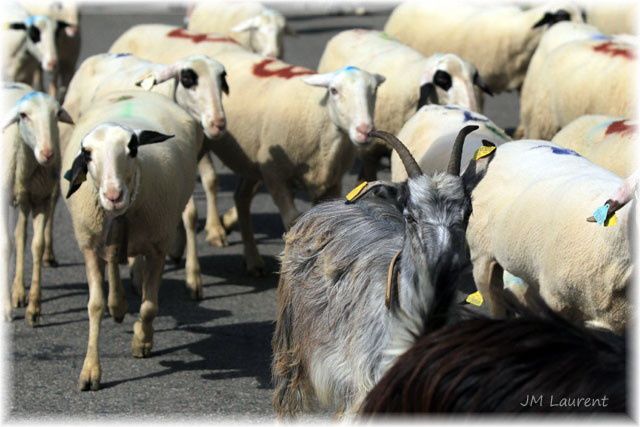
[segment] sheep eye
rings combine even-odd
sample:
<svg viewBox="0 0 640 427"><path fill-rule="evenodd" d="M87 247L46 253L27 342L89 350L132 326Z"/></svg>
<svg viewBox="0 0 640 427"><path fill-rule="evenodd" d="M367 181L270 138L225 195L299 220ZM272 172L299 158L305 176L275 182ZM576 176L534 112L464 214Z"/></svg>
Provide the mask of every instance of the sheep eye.
<svg viewBox="0 0 640 427"><path fill-rule="evenodd" d="M439 87L446 91L450 89L452 85L452 79L450 74L442 70L438 70L434 75L433 80L434 84Z"/></svg>
<svg viewBox="0 0 640 427"><path fill-rule="evenodd" d="M197 85L198 77L196 73L191 69L184 69L180 71L180 81L183 86L184 87L188 89L193 87Z"/></svg>
<svg viewBox="0 0 640 427"><path fill-rule="evenodd" d="M33 43L37 43L39 42L41 38L40 29L34 26L29 26L28 31L28 35L30 39L31 39Z"/></svg>
<svg viewBox="0 0 640 427"><path fill-rule="evenodd" d="M29 116L25 113L24 112L20 112L19 115L20 119L27 119L28 117Z"/></svg>
<svg viewBox="0 0 640 427"><path fill-rule="evenodd" d="M332 87L331 89L330 87L330 93L333 95L337 95L338 91L336 88Z"/></svg>
<svg viewBox="0 0 640 427"><path fill-rule="evenodd" d="M404 216L406 222L408 223L412 223L412 224L416 222L416 221L413 215L409 213L405 213Z"/></svg>

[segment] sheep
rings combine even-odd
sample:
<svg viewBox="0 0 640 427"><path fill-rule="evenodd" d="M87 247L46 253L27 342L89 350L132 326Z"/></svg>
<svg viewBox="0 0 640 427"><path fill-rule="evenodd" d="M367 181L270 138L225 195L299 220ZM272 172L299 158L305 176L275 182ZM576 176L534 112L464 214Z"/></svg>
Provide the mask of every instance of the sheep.
<svg viewBox="0 0 640 427"><path fill-rule="evenodd" d="M27 11L19 5L13 2L9 2L4 19L3 41L2 76L3 81L13 81L34 84L34 79L38 80L37 88L43 90L42 74L37 70L42 69L45 73L55 73L58 67L58 53L56 45L56 36L59 30L68 27L70 23L56 20L44 15L29 15ZM49 95L57 96L57 86L53 80L48 89Z"/></svg>
<svg viewBox="0 0 640 427"><path fill-rule="evenodd" d="M632 1L619 1L615 2L591 2L584 5L586 12L587 22L607 34L613 35L618 34L636 34L636 28L635 19L638 9L636 3Z"/></svg>
<svg viewBox="0 0 640 427"><path fill-rule="evenodd" d="M620 186L622 180L611 172L595 165L575 152L546 141L523 140L516 143L504 144L497 148L488 171L472 193L473 204L467 232L475 283L494 316L504 316L504 310L499 301L502 290L502 269L507 270L528 284L528 291L540 295L551 308L571 321L596 325L617 332L624 331L631 309L626 293L631 281L632 266L630 242L631 211L629 205L616 213L617 226L596 227L584 221L584 214L590 213L597 202Z"/></svg>
<svg viewBox="0 0 640 427"><path fill-rule="evenodd" d="M142 90L148 89L156 91L173 100L182 107L196 120L200 123L207 137L214 139L221 135L226 125L226 118L222 103L222 92L229 93L224 66L211 58L201 55L193 55L169 65L154 64L131 55L117 54L99 54L86 59L76 73L70 85L69 94L64 106L75 119L94 102L115 91L136 88L136 84L145 86ZM196 246L195 233L197 212L185 212L184 225L180 230L182 234L186 229L187 256L187 286L193 299L202 299L202 284ZM207 230L212 230L207 237L212 240L225 237L225 232L218 218L214 199L208 206L214 213L210 218ZM209 160L202 151L200 165L205 164ZM134 282L138 286L140 277L134 275ZM187 210L192 209L196 203L188 203ZM205 183L211 185L211 180L203 179ZM207 179L206 167L202 176Z"/></svg>
<svg viewBox="0 0 640 427"><path fill-rule="evenodd" d="M283 39L284 33L291 33L284 16L278 11L265 6L257 2L243 2L233 3L226 1L207 1L199 1L189 12L187 29L192 32L209 33L213 32L228 35L236 40L244 47L254 52L267 57L280 58L284 56Z"/></svg>
<svg viewBox="0 0 640 427"><path fill-rule="evenodd" d="M144 255L142 293L140 316L133 326L132 353L134 357L149 357L153 343L153 321L158 311L158 293L166 254L182 213L190 199L195 184L197 157L202 145L202 132L196 121L180 107L162 95L139 91L125 91L113 93L84 112L76 125L63 155L61 188L72 219L75 237L84 257L89 289L88 313L89 317L89 342L78 385L81 390L96 390L100 387L101 369L98 351L98 339L104 303L102 287L104 265L108 261L109 292L108 304L109 314L120 322L127 310L120 281L117 258L124 253L129 256ZM166 143L145 147L146 143L158 143L170 139Z"/></svg>
<svg viewBox="0 0 640 427"><path fill-rule="evenodd" d="M524 11L515 6L500 6L490 7L456 2L450 3L405 2L395 8L384 27L384 32L426 55L439 51L454 53L474 64L490 89L494 93L518 89L522 85L529 62L546 27L561 21L583 22L581 12L575 5L562 3L543 5Z"/></svg>
<svg viewBox="0 0 640 427"><path fill-rule="evenodd" d="M632 89L634 85L636 61L636 51L632 44L619 37L614 38L596 33L589 36L591 27L575 30L576 36L568 36L571 32L568 26L559 24L548 30L541 40L541 47L549 42L551 48L541 49L535 53L523 84L521 96L520 122L516 136L520 138L549 140L564 126L581 115L592 114L603 114L615 116L632 117L635 111L635 102Z"/></svg>
<svg viewBox="0 0 640 427"><path fill-rule="evenodd" d="M446 170L448 157L451 150L452 136L458 132L463 126L470 124L476 125L480 128L467 138L462 156L462 163L467 165L476 150L481 147L483 139L491 140L496 146L511 140L504 131L485 116L455 105L426 105L419 109L405 124L397 135L417 160L423 172L430 174ZM407 176L396 152L391 154L391 181L400 182L406 180Z"/></svg>
<svg viewBox="0 0 640 427"><path fill-rule="evenodd" d="M65 23L58 28L65 31L57 31L56 38L56 47L58 54L58 66L56 72L52 77L53 83L57 88L57 97L60 103L64 101L67 89L75 70L76 63L79 57L81 40L79 16L77 4L66 0L63 2L58 1L34 2L30 2L24 5L31 15L44 15L48 16L59 23Z"/></svg>
<svg viewBox="0 0 640 427"><path fill-rule="evenodd" d="M24 269L27 222L30 213L33 217L33 236L31 249L33 261L31 285L25 319L32 327L39 322L41 311L41 280L44 232L45 223L50 212L50 198L57 181L60 165L60 151L57 121L73 123L67 112L49 95L34 91L30 86L19 83L4 83L2 90L3 99L12 106L3 119L3 129L6 175L2 179L6 186L11 200L18 210L17 224L15 230L16 254L16 270L11 292L11 306L16 307L25 306ZM3 216L9 217L3 204ZM3 250L7 251L7 246L3 246Z"/></svg>
<svg viewBox="0 0 640 427"><path fill-rule="evenodd" d="M400 155L409 177L406 183L396 185L379 181L359 187L348 198L350 202L330 201L316 206L304 214L286 234L277 293L276 327L272 343L273 353L272 375L274 387L273 404L278 416L291 415L312 409L316 398L321 406L348 413L358 408L361 401L397 356L412 344L415 333L424 329L436 328L446 320L446 310L427 311L433 299L453 300L454 282L468 264L464 233L471 205L468 192L476 176L459 177L460 159L465 136L478 126L465 126L457 136L447 172L425 176L411 155L398 139L386 132L374 131L370 134L387 141ZM477 162L486 166L491 154Z"/></svg>
<svg viewBox="0 0 640 427"><path fill-rule="evenodd" d="M482 91L491 94L473 65L454 54L437 54L427 57L381 32L359 29L355 29L342 32L332 38L326 45L318 67L318 72L326 72L348 65L354 65L367 70L385 75L387 82L378 93L375 122L380 129L396 134L417 109L426 103L447 104L458 104L471 110L481 112L483 104ZM375 180L380 156L390 153L384 144L376 143L359 153L363 163L361 178L367 180Z"/></svg>
<svg viewBox="0 0 640 427"><path fill-rule="evenodd" d="M220 52L227 49L233 51L239 48L238 42L226 36L215 34L209 34L193 33L177 27L158 24L146 24L132 27L120 36L112 45L109 52L117 54L131 53L141 58L163 64L169 64L177 62L187 56L200 55L206 55L212 58L217 56ZM199 169L207 200L207 217L205 228L207 235L207 241L214 246L227 246L227 242L225 229L220 221L216 205L216 197L217 177L211 159L206 154L199 165ZM210 147L211 141L205 141L205 148Z"/></svg>
<svg viewBox="0 0 640 427"><path fill-rule="evenodd" d="M552 142L563 147L574 150L592 162L621 176L628 176L639 167L635 159L635 154L638 150L638 124L636 120L628 120L624 118L599 115L585 115L572 121L553 137Z"/></svg>
<svg viewBox="0 0 640 427"><path fill-rule="evenodd" d="M250 220L250 204L258 184L263 180L280 212L284 226L288 229L299 214L294 202L292 192L294 185L302 185L310 195L313 202L340 195L341 176L351 167L355 153L355 146L368 144L367 134L372 128L376 89L384 80L383 76L366 72L355 67L346 67L330 73L316 74L314 71L248 52L239 46L223 42L210 41L199 46L201 53L211 54L224 64L229 74L229 84L236 89L224 104L229 122L239 124L229 128L227 134L209 148L231 169L242 178L235 195L238 221L244 245L245 264L249 274L257 276L264 274L264 263L258 252ZM139 55L150 55L144 40L152 33L157 41L172 37L176 30L159 26L138 26L136 31L130 30L113 44L110 52L129 51ZM184 36L171 41L171 47L184 53L195 51L192 35L180 33ZM208 39L216 39L216 35L208 34ZM311 89L308 85L321 87Z"/></svg>
<svg viewBox="0 0 640 427"><path fill-rule="evenodd" d="M475 313L465 320L422 335L412 348L398 358L394 364L370 392L361 408L361 415L365 418L388 415L428 413L481 413L576 412L580 413L603 412L627 412L627 350L625 337L616 335L608 331L587 329L570 323L552 311L539 299L532 310L511 300L509 305L519 318L494 319Z"/></svg>

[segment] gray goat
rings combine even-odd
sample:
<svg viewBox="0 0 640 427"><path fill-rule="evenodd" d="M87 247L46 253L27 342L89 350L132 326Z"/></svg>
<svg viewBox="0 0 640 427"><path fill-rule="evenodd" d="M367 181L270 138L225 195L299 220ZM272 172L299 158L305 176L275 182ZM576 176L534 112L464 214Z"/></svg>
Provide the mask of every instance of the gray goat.
<svg viewBox="0 0 640 427"><path fill-rule="evenodd" d="M350 202L332 201L318 205L301 216L286 235L277 295L277 322L272 344L274 356L272 370L275 388L273 402L278 416L290 416L315 409L317 403L338 413L357 411L362 400L398 355L411 346L421 331L442 325L447 314L442 312L428 312L434 298L445 298L434 294L435 284L444 282L451 285L438 288L454 293L456 278L469 264L465 232L471 210L470 187L478 177L477 164L459 177L461 153L466 135L479 127L467 126L460 131L454 144L447 173L425 175L407 149L397 138L386 132L374 131L369 134L381 139L397 151L408 173L408 180L400 184L377 182L367 183Z"/></svg>

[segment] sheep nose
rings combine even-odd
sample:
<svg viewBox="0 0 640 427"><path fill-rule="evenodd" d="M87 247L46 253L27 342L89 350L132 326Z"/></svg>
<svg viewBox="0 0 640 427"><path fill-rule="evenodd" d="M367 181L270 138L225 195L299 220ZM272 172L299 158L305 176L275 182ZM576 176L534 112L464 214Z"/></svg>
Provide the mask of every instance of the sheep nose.
<svg viewBox="0 0 640 427"><path fill-rule="evenodd" d="M212 121L212 125L216 127L221 131L223 131L226 127L226 119L224 118L217 118Z"/></svg>
<svg viewBox="0 0 640 427"><path fill-rule="evenodd" d="M106 198L110 201L114 203L119 202L122 197L122 191L119 189L114 188L110 188L106 190L104 194Z"/></svg>
<svg viewBox="0 0 640 427"><path fill-rule="evenodd" d="M50 149L43 149L39 151L41 155L47 162L51 160L54 154L52 150Z"/></svg>
<svg viewBox="0 0 640 427"><path fill-rule="evenodd" d="M366 135L373 130L373 126L370 124L362 123L356 127L356 130L360 133Z"/></svg>
<svg viewBox="0 0 640 427"><path fill-rule="evenodd" d="M57 67L58 61L56 58L52 58L48 60L46 60L45 65L45 69L48 71L52 71Z"/></svg>

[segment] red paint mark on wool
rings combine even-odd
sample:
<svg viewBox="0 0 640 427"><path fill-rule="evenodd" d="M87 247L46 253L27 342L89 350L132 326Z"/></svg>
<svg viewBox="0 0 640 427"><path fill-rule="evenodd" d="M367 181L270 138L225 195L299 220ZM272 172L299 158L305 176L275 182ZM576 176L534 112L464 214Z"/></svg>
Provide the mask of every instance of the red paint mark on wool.
<svg viewBox="0 0 640 427"><path fill-rule="evenodd" d="M276 69L268 69L267 66L277 60L271 58L267 58L253 65L253 74L258 77L278 77L288 79L298 76L316 74L314 71L301 67L290 65Z"/></svg>
<svg viewBox="0 0 640 427"><path fill-rule="evenodd" d="M593 47L593 51L613 56L620 56L626 59L631 60L635 60L635 54L634 50L629 47L620 44L616 44L612 41L608 41L597 45Z"/></svg>
<svg viewBox="0 0 640 427"><path fill-rule="evenodd" d="M209 37L209 34L203 33L191 33L181 28L177 28L167 33L167 37L178 38L184 38L192 40L193 43L210 42L223 42L237 44L239 43L237 41L229 37Z"/></svg>
<svg viewBox="0 0 640 427"><path fill-rule="evenodd" d="M628 124L628 120L618 120L620 121L615 121L610 124L605 131L605 135L608 135L618 133L631 133L636 132L637 126L632 124Z"/></svg>

